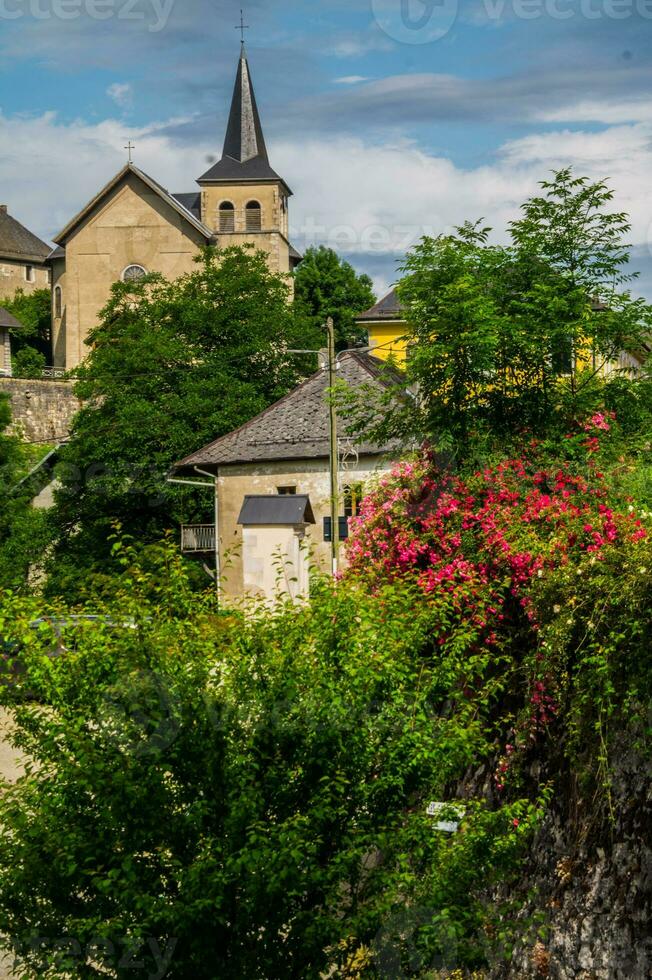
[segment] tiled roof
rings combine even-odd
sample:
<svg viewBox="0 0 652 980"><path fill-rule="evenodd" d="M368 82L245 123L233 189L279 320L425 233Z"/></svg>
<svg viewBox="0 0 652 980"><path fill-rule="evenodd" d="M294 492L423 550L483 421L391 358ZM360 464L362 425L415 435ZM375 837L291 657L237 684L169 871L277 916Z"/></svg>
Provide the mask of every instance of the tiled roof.
<svg viewBox="0 0 652 980"><path fill-rule="evenodd" d="M20 261L38 263L44 263L50 252L50 247L9 214L6 210L0 209L0 257L10 259L16 259Z"/></svg>
<svg viewBox="0 0 652 980"><path fill-rule="evenodd" d="M10 313L4 307L0 307L0 328L7 329L23 329L23 324Z"/></svg>
<svg viewBox="0 0 652 980"><path fill-rule="evenodd" d="M201 221L201 192L191 192L189 193L183 193L173 194L174 199L180 203L183 207Z"/></svg>
<svg viewBox="0 0 652 980"><path fill-rule="evenodd" d="M397 291L395 288L381 300L368 310L356 317L356 322L370 322L382 320L400 320L404 318L404 309L398 297Z"/></svg>
<svg viewBox="0 0 652 980"><path fill-rule="evenodd" d="M292 459L326 458L329 454L328 372L321 370L307 380L296 389L245 425L201 449L175 465L175 471L192 471L194 467L213 469L222 465ZM338 379L356 388L369 383L378 389L387 389L395 384L401 375L386 368L382 361L366 353L348 351L340 355ZM382 455L396 452L399 447L395 442L381 445L363 440L355 442L355 450L361 455ZM347 439L345 422L340 420L340 439Z"/></svg>

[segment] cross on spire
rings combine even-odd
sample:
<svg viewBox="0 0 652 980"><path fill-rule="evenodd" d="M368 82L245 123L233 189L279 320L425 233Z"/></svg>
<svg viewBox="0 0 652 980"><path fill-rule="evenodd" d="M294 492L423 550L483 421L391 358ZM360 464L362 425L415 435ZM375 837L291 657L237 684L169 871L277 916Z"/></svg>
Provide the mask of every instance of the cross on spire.
<svg viewBox="0 0 652 980"><path fill-rule="evenodd" d="M240 30L241 34L241 42L243 46L245 42L245 30L250 29L250 26L244 23L243 9L240 10L241 16L240 24L236 25L235 29Z"/></svg>
<svg viewBox="0 0 652 980"><path fill-rule="evenodd" d="M132 152L135 148L135 144L132 144L130 139L127 145L123 148L128 151L128 161L131 165L132 161Z"/></svg>

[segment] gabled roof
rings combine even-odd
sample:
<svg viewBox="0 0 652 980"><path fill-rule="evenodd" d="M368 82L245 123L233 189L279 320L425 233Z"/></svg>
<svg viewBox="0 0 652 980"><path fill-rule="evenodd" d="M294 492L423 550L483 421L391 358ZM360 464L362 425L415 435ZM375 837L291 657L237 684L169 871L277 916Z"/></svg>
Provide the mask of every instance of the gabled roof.
<svg viewBox="0 0 652 980"><path fill-rule="evenodd" d="M272 168L270 164L245 48L243 43L240 56L223 150L222 159L198 179L199 184L243 181L250 182L281 181L291 195L290 190L282 179Z"/></svg>
<svg viewBox="0 0 652 980"><path fill-rule="evenodd" d="M404 320L404 308L398 296L396 288L394 288L382 299L368 310L356 317L356 322L373 322L383 320Z"/></svg>
<svg viewBox="0 0 652 980"><path fill-rule="evenodd" d="M0 257L31 263L44 263L50 251L50 247L9 214L5 207L0 207Z"/></svg>
<svg viewBox="0 0 652 980"><path fill-rule="evenodd" d="M64 245L71 234L92 212L103 199L110 193L126 178L130 175L134 175L142 181L148 188L154 192L194 228L211 243L214 236L210 229L206 226L178 200L152 178L138 168L133 163L129 163L116 174L85 207L72 220L53 240L59 245Z"/></svg>
<svg viewBox="0 0 652 980"><path fill-rule="evenodd" d="M4 307L0 307L0 328L5 329L17 329L22 330L24 325L8 311Z"/></svg>
<svg viewBox="0 0 652 980"><path fill-rule="evenodd" d="M316 524L310 500L308 495L246 495L237 523L244 526L289 526L301 524Z"/></svg>
<svg viewBox="0 0 652 980"><path fill-rule="evenodd" d="M173 470L192 472L194 467L213 470L223 465L281 460L329 458L328 371L320 370L293 391L252 420L176 464ZM340 368L337 378L353 387L371 384L379 390L391 388L399 379L398 373L387 369L382 361L368 354L355 351L347 351L339 357ZM355 443L355 451L361 455L382 455L396 452L398 446L394 443L379 445L362 439ZM345 420L340 420L340 438L344 443L348 439Z"/></svg>

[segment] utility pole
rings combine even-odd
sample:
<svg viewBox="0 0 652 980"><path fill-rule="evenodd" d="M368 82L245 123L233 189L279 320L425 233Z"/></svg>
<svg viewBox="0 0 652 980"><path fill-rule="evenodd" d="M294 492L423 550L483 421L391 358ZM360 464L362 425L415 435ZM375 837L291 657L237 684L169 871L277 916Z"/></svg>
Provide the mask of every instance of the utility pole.
<svg viewBox="0 0 652 980"><path fill-rule="evenodd" d="M331 511L331 538L332 572L335 577L338 571L340 538L339 531L339 479L337 417L335 401L332 390L335 384L337 367L335 343L335 333L334 322L332 318L327 318L326 329L328 333L328 363L330 396L329 401L330 423L330 436L329 445L330 467Z"/></svg>

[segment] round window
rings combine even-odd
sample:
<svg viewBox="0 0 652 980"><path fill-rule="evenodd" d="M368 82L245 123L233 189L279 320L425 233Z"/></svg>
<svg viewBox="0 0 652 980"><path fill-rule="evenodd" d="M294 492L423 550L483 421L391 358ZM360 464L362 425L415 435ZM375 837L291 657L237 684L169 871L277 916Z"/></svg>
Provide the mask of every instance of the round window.
<svg viewBox="0 0 652 980"><path fill-rule="evenodd" d="M123 282L131 282L139 280L143 278L147 275L147 271L143 266L133 264L127 267L124 271L122 276Z"/></svg>

